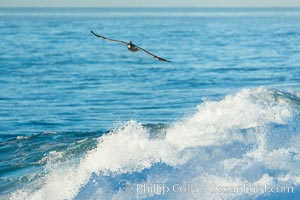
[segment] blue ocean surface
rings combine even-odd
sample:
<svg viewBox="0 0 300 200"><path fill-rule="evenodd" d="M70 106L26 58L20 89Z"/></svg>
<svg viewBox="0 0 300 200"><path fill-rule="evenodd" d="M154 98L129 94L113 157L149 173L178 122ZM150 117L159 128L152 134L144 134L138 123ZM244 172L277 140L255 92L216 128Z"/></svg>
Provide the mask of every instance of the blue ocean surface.
<svg viewBox="0 0 300 200"><path fill-rule="evenodd" d="M0 8L0 199L49 199L53 200L74 199L78 200L95 199L275 199L300 199L300 8L147 8L89 8L83 9L47 8ZM125 45L105 41L92 35L91 30L110 38L132 42L147 50L172 62L160 62L140 51L132 54Z"/></svg>

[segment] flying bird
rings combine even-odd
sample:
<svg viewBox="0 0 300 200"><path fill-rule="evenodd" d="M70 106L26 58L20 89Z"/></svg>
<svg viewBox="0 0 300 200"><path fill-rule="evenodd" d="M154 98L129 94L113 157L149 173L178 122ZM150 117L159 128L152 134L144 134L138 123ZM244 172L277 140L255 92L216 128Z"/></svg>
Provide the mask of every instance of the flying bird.
<svg viewBox="0 0 300 200"><path fill-rule="evenodd" d="M136 51L140 50L151 56L156 59L160 61L168 62L172 62L161 57L157 56L142 48L132 43L132 41L128 42L112 39L102 36L97 34L92 31L91 32L92 34L99 38L113 42L121 43L125 45L127 45L128 50L130 50L132 52L138 52Z"/></svg>

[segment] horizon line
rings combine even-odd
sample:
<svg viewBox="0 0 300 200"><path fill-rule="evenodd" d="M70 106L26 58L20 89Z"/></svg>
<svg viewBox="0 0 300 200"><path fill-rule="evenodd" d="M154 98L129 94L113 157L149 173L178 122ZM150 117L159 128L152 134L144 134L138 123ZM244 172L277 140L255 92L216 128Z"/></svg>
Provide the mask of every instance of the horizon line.
<svg viewBox="0 0 300 200"><path fill-rule="evenodd" d="M137 9L148 9L171 8L196 9L200 9L198 8L207 9L217 9L228 8L228 9L232 8L239 9L237 8L243 9L247 8L248 9L257 9L257 8L261 9L284 8L299 9L300 7L300 6L251 6L196 6L198 7L192 6L98 6L94 7L88 6L4 6L0 6L0 9L5 9L5 8L9 9L13 8L20 9L27 9L25 8L37 9L81 9L79 8L86 9L92 9L111 8L121 8L128 9L132 8Z"/></svg>

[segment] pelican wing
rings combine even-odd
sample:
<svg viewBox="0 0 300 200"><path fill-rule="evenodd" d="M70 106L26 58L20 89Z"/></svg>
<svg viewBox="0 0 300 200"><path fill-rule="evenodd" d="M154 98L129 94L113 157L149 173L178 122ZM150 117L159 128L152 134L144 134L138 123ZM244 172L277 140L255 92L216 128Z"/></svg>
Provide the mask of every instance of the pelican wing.
<svg viewBox="0 0 300 200"><path fill-rule="evenodd" d="M102 39L114 42L122 43L127 45L128 43L123 41L112 39L102 36L97 34L92 31L90 32L97 37L102 38Z"/></svg>
<svg viewBox="0 0 300 200"><path fill-rule="evenodd" d="M160 61L168 62L172 62L161 57L155 55L144 49L140 47L135 45L137 48L143 51L149 55Z"/></svg>

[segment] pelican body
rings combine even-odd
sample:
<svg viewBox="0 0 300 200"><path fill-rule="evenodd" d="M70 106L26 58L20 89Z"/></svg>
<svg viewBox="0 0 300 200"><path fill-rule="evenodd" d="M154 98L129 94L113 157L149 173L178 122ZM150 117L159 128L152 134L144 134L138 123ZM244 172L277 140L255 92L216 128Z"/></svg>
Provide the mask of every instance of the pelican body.
<svg viewBox="0 0 300 200"><path fill-rule="evenodd" d="M130 41L127 45L128 50L132 52L137 52L139 49L137 46L132 43L132 41Z"/></svg>

